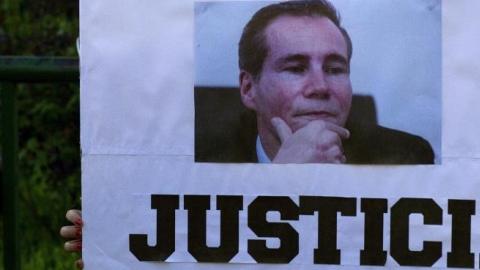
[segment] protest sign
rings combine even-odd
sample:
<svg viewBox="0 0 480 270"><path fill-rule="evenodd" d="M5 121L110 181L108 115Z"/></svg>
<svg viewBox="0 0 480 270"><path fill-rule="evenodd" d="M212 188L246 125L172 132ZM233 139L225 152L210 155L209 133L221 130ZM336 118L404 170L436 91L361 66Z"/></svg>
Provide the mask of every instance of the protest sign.
<svg viewBox="0 0 480 270"><path fill-rule="evenodd" d="M323 15L282 15L266 26L265 36L253 40L267 42L266 54L262 55L256 47L239 60L238 48L244 27L258 10L273 3L262 1L104 1L82 0L81 5L81 104L82 204L85 220L83 254L86 269L283 269L392 268L426 267L445 268L479 268L480 238L476 205L479 201L480 141L478 94L479 49L475 46L478 33L476 11L480 6L476 1L380 1L340 0L331 2L341 16L341 28ZM269 122L274 115L282 118L291 133ZM317 131L310 141L301 138L311 130ZM258 67L260 74L255 78L255 62L264 59ZM259 164L270 159L274 164Z"/></svg>

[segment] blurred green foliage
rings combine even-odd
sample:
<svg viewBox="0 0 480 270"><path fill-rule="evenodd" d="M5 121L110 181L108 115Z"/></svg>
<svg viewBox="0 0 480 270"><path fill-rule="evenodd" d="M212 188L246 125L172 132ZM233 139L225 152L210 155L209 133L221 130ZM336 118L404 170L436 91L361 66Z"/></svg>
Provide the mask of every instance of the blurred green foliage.
<svg viewBox="0 0 480 270"><path fill-rule="evenodd" d="M17 88L19 136L19 169L20 173L19 192L19 225L22 269L72 269L78 254L69 254L63 250L63 241L58 234L59 228L68 223L64 217L67 209L80 206L80 161L79 138L79 84L19 84ZM0 5L0 55L76 56L76 39L78 35L78 1L52 0L1 0ZM0 249L3 257L3 244L0 242ZM0 256L1 270L3 266L3 258ZM3 215L0 224L0 230L3 226Z"/></svg>

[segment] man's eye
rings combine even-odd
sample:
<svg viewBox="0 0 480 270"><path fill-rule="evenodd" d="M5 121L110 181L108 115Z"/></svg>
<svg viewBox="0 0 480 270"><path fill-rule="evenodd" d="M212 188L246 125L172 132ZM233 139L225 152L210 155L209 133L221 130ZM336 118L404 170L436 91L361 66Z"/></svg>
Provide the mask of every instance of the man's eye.
<svg viewBox="0 0 480 270"><path fill-rule="evenodd" d="M306 68L302 66L289 66L284 69L285 71L293 73L298 74L305 72L305 70Z"/></svg>
<svg viewBox="0 0 480 270"><path fill-rule="evenodd" d="M324 70L325 73L334 75L346 73L347 72L346 68L342 67L325 67Z"/></svg>

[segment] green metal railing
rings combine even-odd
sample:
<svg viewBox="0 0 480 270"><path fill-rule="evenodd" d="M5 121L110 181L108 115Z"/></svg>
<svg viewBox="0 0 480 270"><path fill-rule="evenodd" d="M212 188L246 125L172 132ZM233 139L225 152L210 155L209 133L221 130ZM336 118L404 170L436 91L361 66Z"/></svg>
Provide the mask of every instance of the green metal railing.
<svg viewBox="0 0 480 270"><path fill-rule="evenodd" d="M4 249L4 269L15 270L20 270L20 258L19 247L17 207L18 193L17 189L18 183L18 133L17 114L16 91L16 83L66 82L79 82L79 64L78 59L74 58L50 57L32 57L0 56L0 89L1 93L0 98L1 110L0 114L1 118L1 144L2 156L0 169L3 175L2 179L3 191L3 203L4 229L3 233Z"/></svg>

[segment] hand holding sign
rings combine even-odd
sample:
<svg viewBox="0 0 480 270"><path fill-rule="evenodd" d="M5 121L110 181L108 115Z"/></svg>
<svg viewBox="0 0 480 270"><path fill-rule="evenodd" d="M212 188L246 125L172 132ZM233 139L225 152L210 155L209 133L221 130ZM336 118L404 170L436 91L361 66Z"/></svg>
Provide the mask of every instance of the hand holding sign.
<svg viewBox="0 0 480 270"><path fill-rule="evenodd" d="M311 122L304 127L293 133L291 129L283 119L275 117L271 121L281 141L281 145L277 154L273 160L274 163L342 163L346 162L346 158L343 153L342 140L349 138L350 134L348 130L344 128L329 122L321 120L316 120Z"/></svg>
<svg viewBox="0 0 480 270"><path fill-rule="evenodd" d="M64 247L65 251L76 252L80 252L82 249L82 233L83 221L81 217L81 210L76 210L71 209L67 211L66 216L67 219L75 225L67 226L63 226L60 231L60 235L65 238L72 240L65 242ZM78 269L83 269L83 262L81 258L74 263Z"/></svg>

